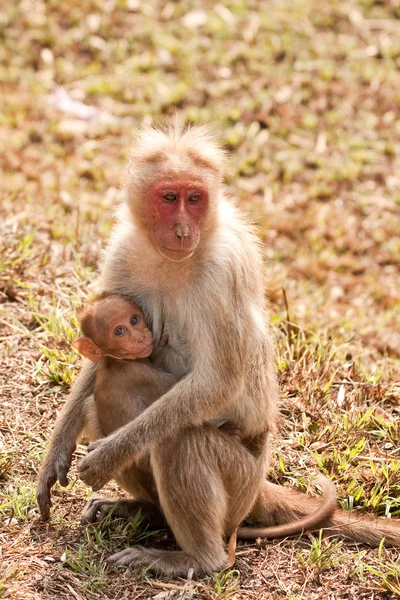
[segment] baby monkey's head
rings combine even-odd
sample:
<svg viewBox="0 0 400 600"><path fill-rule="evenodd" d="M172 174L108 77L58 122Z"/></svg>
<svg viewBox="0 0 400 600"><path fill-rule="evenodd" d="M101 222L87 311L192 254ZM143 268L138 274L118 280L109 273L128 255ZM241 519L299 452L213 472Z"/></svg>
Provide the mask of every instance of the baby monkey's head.
<svg viewBox="0 0 400 600"><path fill-rule="evenodd" d="M94 299L88 307L79 316L81 328L83 335L71 344L83 355L95 363L105 356L109 356L123 360L132 360L149 357L153 349L152 333L148 328L141 308L128 297L112 293L104 293Z"/></svg>

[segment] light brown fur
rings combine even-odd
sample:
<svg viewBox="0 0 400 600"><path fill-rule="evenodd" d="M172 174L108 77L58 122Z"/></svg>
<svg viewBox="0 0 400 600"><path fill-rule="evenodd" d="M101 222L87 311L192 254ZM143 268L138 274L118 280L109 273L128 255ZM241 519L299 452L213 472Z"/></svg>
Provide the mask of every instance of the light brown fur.
<svg viewBox="0 0 400 600"><path fill-rule="evenodd" d="M85 357L98 364L93 397L86 402L84 420L86 437L92 441L108 435L133 420L146 410L150 405L168 391L178 381L177 377L157 367L160 360L160 355L168 340L168 333L164 333L158 346L158 358L153 363L147 358L153 351L152 335L147 326L140 307L129 298L118 294L106 293L93 299L87 308L81 311L79 317L83 335L73 342L73 346ZM242 432L238 426L220 419L211 421L212 425L231 435L241 436ZM132 325L132 315L137 322ZM118 328L119 334L114 333Z"/></svg>
<svg viewBox="0 0 400 600"><path fill-rule="evenodd" d="M158 131L144 132L137 145L128 171L126 201L120 210L117 225L105 255L102 283L104 289L129 295L141 306L156 339L167 329L170 343L160 357L160 367L180 379L172 388L134 420L92 446L89 453L78 465L81 478L97 490L123 469L132 469L137 456L149 451L151 479L137 477L131 472L118 481L138 500L151 500L160 506L181 548L179 553L133 547L116 554L109 560L119 566L151 565L152 570L167 575L186 575L189 569L209 572L223 567L227 559L224 540L247 516L266 525L285 523L314 512L319 501L264 481L270 433L276 429L277 393L274 355L264 295L263 266L257 239L243 217L222 192L223 156L206 130L201 128L183 131L174 125L168 134ZM150 216L143 220L143 206L153 201L152 189L159 178L179 179L183 175L207 185L210 200L209 209L199 226L200 238L196 245L189 239L187 255L177 260L175 251L160 252L152 232ZM85 400L93 391L94 369L86 364L81 372L58 423L39 479L38 499L43 517L48 517L51 485L57 480L65 481L79 428L83 423ZM400 546L400 521L358 519L341 511L324 523L344 537L376 545L384 536L388 545ZM219 417L239 424L244 434L244 441L225 435L206 423ZM89 506L86 513L92 518L93 512Z"/></svg>
<svg viewBox="0 0 400 600"><path fill-rule="evenodd" d="M108 293L95 298L88 307L80 315L81 328L84 335L77 339L73 344L83 355L95 362L99 362L93 396L85 402L85 423L86 435L91 442L113 433L139 416L155 401L168 391L177 381L176 377L159 369L146 358L136 358L149 355L153 347L149 345L151 335L139 306L127 297ZM336 502L336 494L334 484L322 477L321 485L324 491L324 500L316 512L288 524L266 528L239 528L237 534L240 539L272 538L301 533L305 529L314 528L333 512ZM243 433L238 425L217 417L209 423L223 432L243 440ZM124 488L129 486L129 481L138 481L138 458L132 468L128 467L116 478ZM140 479L149 479L154 493L154 482L151 470L149 453L145 453L140 460ZM84 518L85 522L95 518L94 505L90 504L89 512ZM166 332L162 337L164 348L168 337ZM142 498L149 497L143 488L140 494ZM247 446L251 445L251 441L247 440ZM232 489L233 495L237 491Z"/></svg>
<svg viewBox="0 0 400 600"><path fill-rule="evenodd" d="M147 358L153 350L152 334L148 328L140 307L129 298L116 294L107 293L96 297L85 310L81 311L79 316L83 335L71 344L82 354L94 362L98 362L94 391L94 398L87 402L85 409L85 425L86 433L90 440L95 440L108 435L133 420L146 410L151 404L169 390L178 381L175 376L160 369ZM131 321L132 317L137 321L133 325Z"/></svg>

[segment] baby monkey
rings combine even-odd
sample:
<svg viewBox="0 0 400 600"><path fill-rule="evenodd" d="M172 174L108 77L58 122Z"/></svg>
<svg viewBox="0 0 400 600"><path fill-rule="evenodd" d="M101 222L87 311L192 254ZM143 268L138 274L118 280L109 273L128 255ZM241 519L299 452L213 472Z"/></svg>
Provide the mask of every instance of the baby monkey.
<svg viewBox="0 0 400 600"><path fill-rule="evenodd" d="M177 381L176 377L156 367L148 358L152 353L154 343L152 333L147 326L143 313L139 306L127 296L111 293L104 293L95 298L89 306L80 314L80 322L83 335L73 342L73 346L85 357L94 362L100 362L97 370L94 395L85 408L85 417L87 434L91 440L106 436L115 431L137 417L156 400L168 391ZM233 424L217 420L212 425L231 435L240 435L240 429ZM169 336L164 333L160 341L160 346L166 345ZM135 390L134 401L130 401L132 390Z"/></svg>
<svg viewBox="0 0 400 600"><path fill-rule="evenodd" d="M85 416L87 434L91 440L108 435L137 417L150 405L169 390L177 381L176 377L155 367L148 358L153 350L153 338L140 307L127 296L111 293L104 293L95 298L88 307L80 315L80 322L83 335L73 342L73 346L85 357L94 362L99 362L94 391L94 406L93 400L86 405ZM130 401L131 391L135 390L134 401ZM165 334L159 343L163 346L166 342Z"/></svg>

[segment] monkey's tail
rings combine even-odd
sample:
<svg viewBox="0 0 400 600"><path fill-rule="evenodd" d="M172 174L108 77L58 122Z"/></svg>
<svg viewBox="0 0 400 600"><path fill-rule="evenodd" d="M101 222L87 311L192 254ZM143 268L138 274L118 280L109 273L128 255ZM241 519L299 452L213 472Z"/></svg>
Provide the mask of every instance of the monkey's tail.
<svg viewBox="0 0 400 600"><path fill-rule="evenodd" d="M237 531L237 537L240 539L254 540L258 538L272 539L300 534L306 531L313 531L321 527L326 521L326 519L332 515L337 505L336 498L336 489L334 483L323 475L319 475L318 480L323 492L323 499L316 505L311 513L287 523L265 527L240 527Z"/></svg>
<svg viewBox="0 0 400 600"><path fill-rule="evenodd" d="M378 546L384 537L386 547L400 548L400 520L385 518L373 518L367 515L361 516L353 512L336 509L331 515L317 525L314 530L323 528L328 535L332 534L353 542L364 543L374 547ZM263 485L250 515L251 520L261 523L266 526L279 525L301 519L315 512L321 501L316 498L309 497L289 488L277 485L266 481Z"/></svg>

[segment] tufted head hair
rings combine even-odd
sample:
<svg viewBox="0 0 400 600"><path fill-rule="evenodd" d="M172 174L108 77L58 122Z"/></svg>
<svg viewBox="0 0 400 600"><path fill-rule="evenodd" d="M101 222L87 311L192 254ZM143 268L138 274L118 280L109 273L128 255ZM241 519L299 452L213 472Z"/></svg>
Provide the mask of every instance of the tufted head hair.
<svg viewBox="0 0 400 600"><path fill-rule="evenodd" d="M165 179L172 178L182 175L189 175L193 179L198 178L205 182L211 190L222 182L225 166L225 153L219 146L207 125L183 126L176 117L164 128L152 127L143 128L139 133L135 144L131 152L126 179L126 187L131 198L142 191L158 179Z"/></svg>

